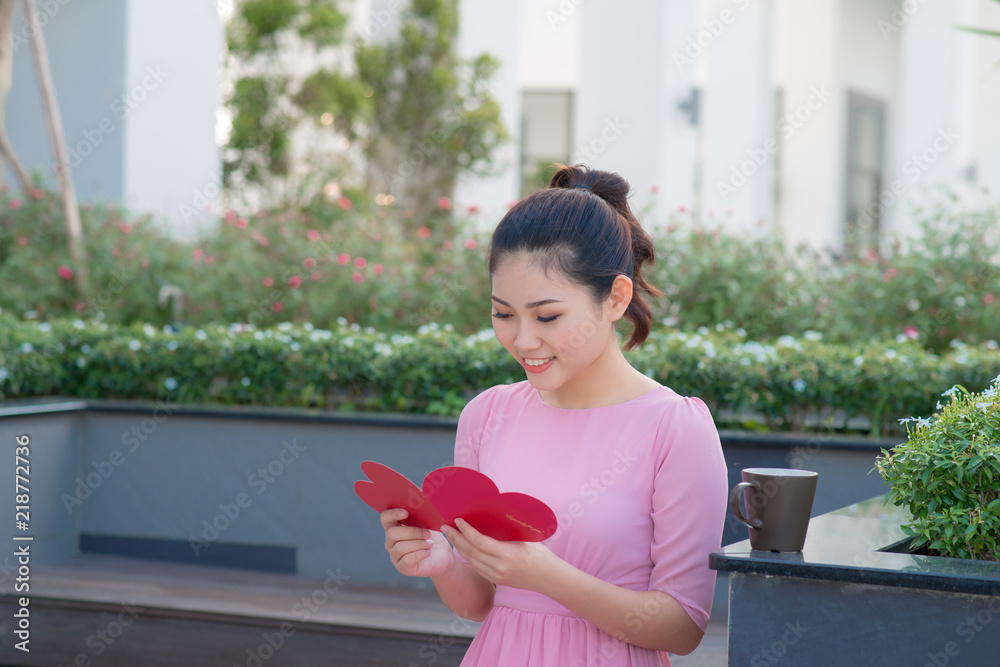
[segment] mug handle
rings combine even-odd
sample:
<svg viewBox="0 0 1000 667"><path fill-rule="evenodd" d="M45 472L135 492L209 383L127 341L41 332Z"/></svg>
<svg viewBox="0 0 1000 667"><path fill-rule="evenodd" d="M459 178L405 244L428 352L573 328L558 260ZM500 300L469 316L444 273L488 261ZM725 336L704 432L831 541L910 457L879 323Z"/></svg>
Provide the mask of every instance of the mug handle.
<svg viewBox="0 0 1000 667"><path fill-rule="evenodd" d="M762 528L762 521L758 518L754 518L750 520L745 516L740 505L740 498L744 489L751 489L754 491L759 491L759 484L756 482L740 482L732 490L730 494L730 508L732 512L739 521L748 527L758 529Z"/></svg>

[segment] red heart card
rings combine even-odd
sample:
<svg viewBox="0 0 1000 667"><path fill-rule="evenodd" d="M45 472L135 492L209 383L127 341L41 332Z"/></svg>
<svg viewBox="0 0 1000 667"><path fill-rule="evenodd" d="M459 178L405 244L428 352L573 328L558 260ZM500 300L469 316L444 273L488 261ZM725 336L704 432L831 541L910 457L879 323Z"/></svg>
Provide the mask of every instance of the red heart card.
<svg viewBox="0 0 1000 667"><path fill-rule="evenodd" d="M391 508L405 508L410 513L404 525L439 530L442 525L455 526L454 519L461 517L481 533L498 540L535 542L545 540L556 532L557 522L554 512L541 501L529 495L515 492L500 493L498 488L488 476L469 468L450 466L434 470L426 476L420 489L395 470L373 461L363 461L361 468L371 481L363 480L357 481L354 486L356 493L368 505L380 513Z"/></svg>

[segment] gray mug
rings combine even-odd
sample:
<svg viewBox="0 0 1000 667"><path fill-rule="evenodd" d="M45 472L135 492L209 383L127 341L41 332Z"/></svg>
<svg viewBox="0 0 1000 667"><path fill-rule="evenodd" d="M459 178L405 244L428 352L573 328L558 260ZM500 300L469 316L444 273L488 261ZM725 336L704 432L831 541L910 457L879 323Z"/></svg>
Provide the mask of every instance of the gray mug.
<svg viewBox="0 0 1000 667"><path fill-rule="evenodd" d="M751 548L757 550L787 552L802 551L805 540L818 477L818 472L795 469L770 468L747 468L742 471L743 482L736 485L730 495L730 508L737 519L748 527ZM745 515L740 506L740 495L744 495Z"/></svg>

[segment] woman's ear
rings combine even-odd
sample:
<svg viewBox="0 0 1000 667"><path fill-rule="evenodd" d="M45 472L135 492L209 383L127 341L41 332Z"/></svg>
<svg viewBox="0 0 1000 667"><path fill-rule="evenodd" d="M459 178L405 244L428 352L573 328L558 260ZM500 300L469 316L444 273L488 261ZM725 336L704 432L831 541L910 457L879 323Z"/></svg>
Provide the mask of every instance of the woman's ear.
<svg viewBox="0 0 1000 667"><path fill-rule="evenodd" d="M609 315L612 321L616 321L623 316L632 299L633 293L633 284L631 279L623 274L620 274L615 277L610 294L608 299Z"/></svg>

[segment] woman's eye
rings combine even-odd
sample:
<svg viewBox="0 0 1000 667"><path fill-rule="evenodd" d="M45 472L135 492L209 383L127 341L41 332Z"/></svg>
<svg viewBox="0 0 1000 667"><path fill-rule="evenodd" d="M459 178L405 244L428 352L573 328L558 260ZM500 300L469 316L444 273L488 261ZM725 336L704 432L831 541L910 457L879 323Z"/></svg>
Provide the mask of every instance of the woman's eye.
<svg viewBox="0 0 1000 667"><path fill-rule="evenodd" d="M539 317L538 320L544 323L548 323L553 321L559 317L559 315L549 317ZM512 316L511 314L492 313L494 318L501 319L506 319Z"/></svg>

